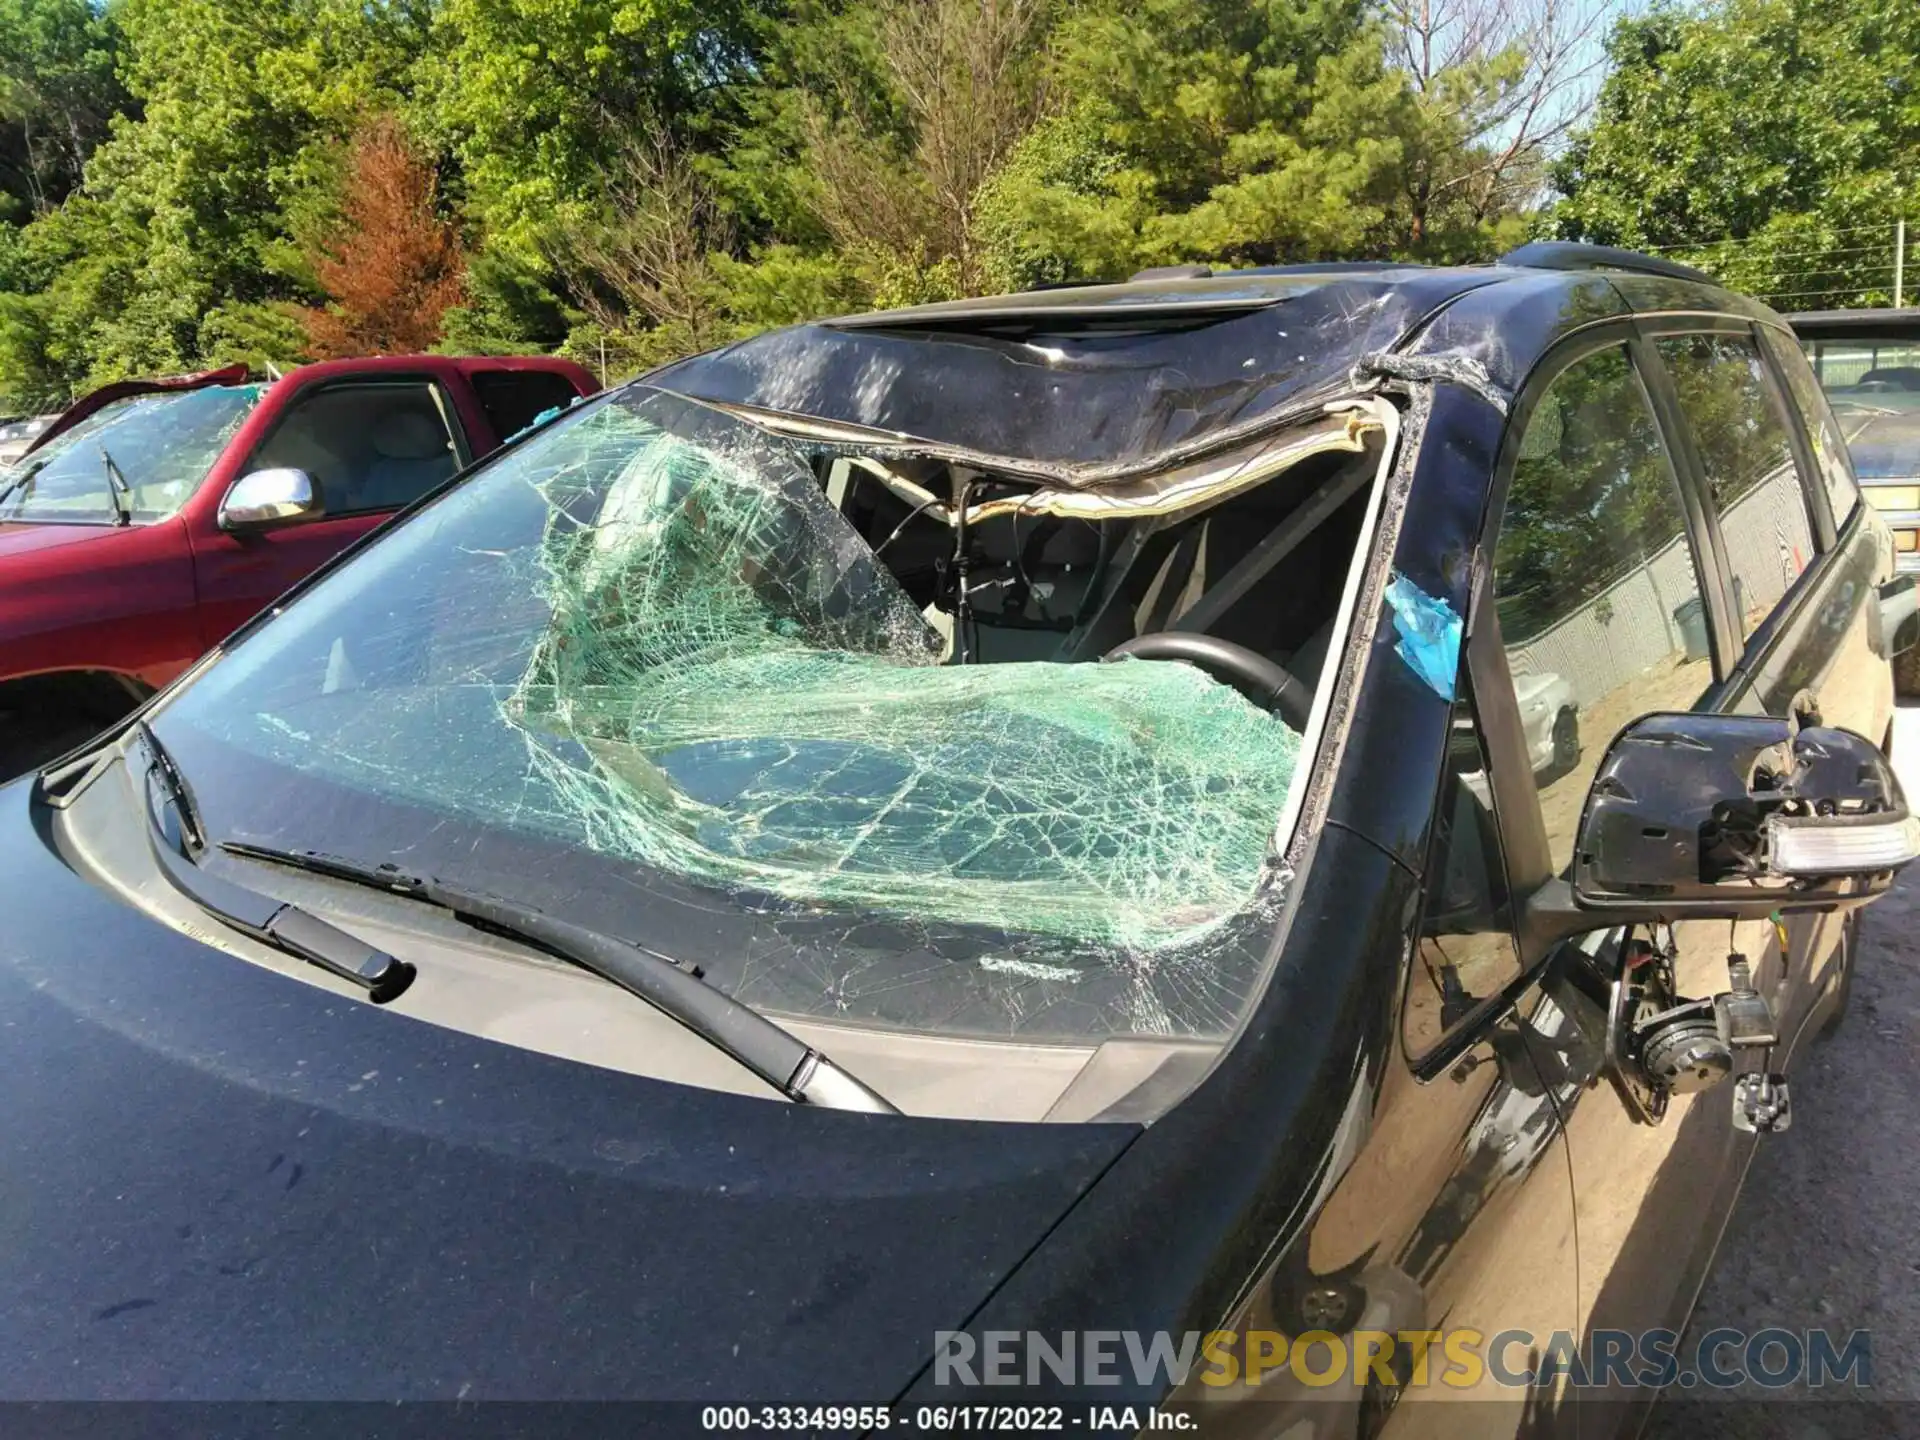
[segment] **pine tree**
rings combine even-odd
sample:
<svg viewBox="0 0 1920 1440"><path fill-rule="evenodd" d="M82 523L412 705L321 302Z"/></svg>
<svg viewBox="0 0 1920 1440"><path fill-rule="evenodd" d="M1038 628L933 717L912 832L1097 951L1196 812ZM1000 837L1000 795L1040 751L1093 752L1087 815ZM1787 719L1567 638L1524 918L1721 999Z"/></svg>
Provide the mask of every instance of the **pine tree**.
<svg viewBox="0 0 1920 1440"><path fill-rule="evenodd" d="M310 256L314 274L332 303L304 313L312 353L321 358L424 352L439 340L444 314L465 297L466 257L455 225L436 213L436 178L396 120L384 116L363 126L354 140L340 226Z"/></svg>

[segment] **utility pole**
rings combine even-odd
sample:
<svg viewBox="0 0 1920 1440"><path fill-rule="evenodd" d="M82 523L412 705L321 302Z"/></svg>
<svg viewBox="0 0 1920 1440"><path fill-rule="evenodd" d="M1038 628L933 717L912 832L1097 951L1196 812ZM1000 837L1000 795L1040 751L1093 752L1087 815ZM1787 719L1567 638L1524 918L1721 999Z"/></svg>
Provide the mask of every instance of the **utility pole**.
<svg viewBox="0 0 1920 1440"><path fill-rule="evenodd" d="M1894 308L1904 307L1904 271L1905 225L1904 216L1896 221L1896 245L1894 261Z"/></svg>

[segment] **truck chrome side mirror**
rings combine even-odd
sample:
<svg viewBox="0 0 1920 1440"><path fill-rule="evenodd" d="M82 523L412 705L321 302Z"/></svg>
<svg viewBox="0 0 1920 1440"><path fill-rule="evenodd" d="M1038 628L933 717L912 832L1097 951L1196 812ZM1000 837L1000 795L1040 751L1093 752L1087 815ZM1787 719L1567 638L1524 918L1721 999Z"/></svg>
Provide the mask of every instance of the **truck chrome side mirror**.
<svg viewBox="0 0 1920 1440"><path fill-rule="evenodd" d="M221 529L230 531L273 527L317 519L324 513L318 486L306 471L290 467L278 467L253 471L233 483L219 507L218 522Z"/></svg>
<svg viewBox="0 0 1920 1440"><path fill-rule="evenodd" d="M1586 798L1569 879L1552 881L1529 899L1521 925L1525 941L1538 947L1583 932L1693 918L1764 919L1777 911L1848 909L1887 891L1897 871L1920 855L1920 821L1909 814L1900 785L1876 745L1851 732L1766 716L1683 713L1642 716L1614 738Z"/></svg>

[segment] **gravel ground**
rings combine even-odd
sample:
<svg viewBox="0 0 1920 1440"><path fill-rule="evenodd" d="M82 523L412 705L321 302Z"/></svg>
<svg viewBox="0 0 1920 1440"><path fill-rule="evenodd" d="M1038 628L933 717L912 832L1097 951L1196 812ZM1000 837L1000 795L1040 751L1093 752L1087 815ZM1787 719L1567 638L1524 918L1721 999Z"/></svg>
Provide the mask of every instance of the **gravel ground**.
<svg viewBox="0 0 1920 1440"><path fill-rule="evenodd" d="M1657 1407L1646 1433L1650 1440L1715 1440L1721 1436L1819 1440L1868 1435L1919 1435L1920 1367L1920 874L1911 869L1895 891L1869 909L1850 1011L1838 1035L1803 1054L1793 1072L1794 1126L1788 1133L1761 1144L1695 1316L1690 1339L1716 1327L1827 1329L1841 1338L1855 1328L1871 1331L1873 1405L1819 1403L1834 1400L1860 1401L1860 1393L1735 1391L1730 1398L1769 1404L1665 1403ZM1895 717L1895 763L1909 797L1920 797L1920 705L1908 704Z"/></svg>

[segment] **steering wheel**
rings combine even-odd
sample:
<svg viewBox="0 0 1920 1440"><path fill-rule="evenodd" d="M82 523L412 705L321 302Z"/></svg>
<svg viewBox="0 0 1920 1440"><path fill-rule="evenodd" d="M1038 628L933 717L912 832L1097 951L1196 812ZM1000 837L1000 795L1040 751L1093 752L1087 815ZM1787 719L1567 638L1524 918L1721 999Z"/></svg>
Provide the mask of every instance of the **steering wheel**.
<svg viewBox="0 0 1920 1440"><path fill-rule="evenodd" d="M1256 704L1275 713L1295 732L1304 732L1312 701L1312 690L1277 663L1244 646L1213 636L1194 632L1164 631L1139 636L1117 645L1102 657L1103 662L1124 658L1185 661L1234 688Z"/></svg>

